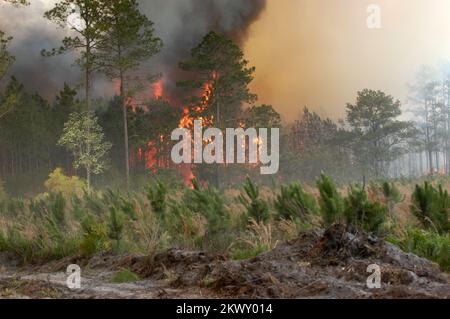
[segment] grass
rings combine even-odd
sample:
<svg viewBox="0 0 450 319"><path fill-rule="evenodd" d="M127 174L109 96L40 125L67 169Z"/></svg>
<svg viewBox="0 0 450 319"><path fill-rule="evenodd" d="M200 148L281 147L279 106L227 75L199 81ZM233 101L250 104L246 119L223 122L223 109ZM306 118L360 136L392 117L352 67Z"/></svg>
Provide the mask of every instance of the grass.
<svg viewBox="0 0 450 319"><path fill-rule="evenodd" d="M117 284L133 282L137 282L143 279L137 274L133 272L128 269L122 269L122 270L114 274L111 279L111 282Z"/></svg>
<svg viewBox="0 0 450 319"><path fill-rule="evenodd" d="M419 256L435 262L440 265L441 269L445 271L450 271L450 234L442 235L435 232L414 228L408 228L403 235L396 237L390 237L388 240L394 244L398 245L404 251L413 253Z"/></svg>
<svg viewBox="0 0 450 319"><path fill-rule="evenodd" d="M386 200L378 200L374 196L384 196L380 187L377 195L358 188L338 189L330 178L323 175L318 182L318 189L304 188L298 184L280 185L271 189L260 187L248 180L243 190L227 190L223 191L194 184L195 188L171 188L164 186L162 182L153 186L153 195L149 195L149 188L139 192L125 194L109 190L78 194L61 192L44 194L28 199L6 197L0 201L0 252L5 252L25 264L38 264L73 256L89 257L104 252L115 254L138 253L147 256L150 264L158 252L173 247L190 250L203 250L215 253L226 253L236 260L248 259L275 248L280 242L295 239L300 232L321 224L326 225L336 222L347 222L369 231L377 232L381 229L386 230L390 239L405 250L437 262L446 270L450 270L448 258L450 242L448 233L435 231L432 227L427 227L413 216L418 208L410 201L414 186L397 185L398 193L392 184L386 186ZM436 199L440 202L429 207L442 209L446 192L436 190L440 196L426 197L427 203ZM408 216L399 222L397 216L386 216L388 212Z"/></svg>

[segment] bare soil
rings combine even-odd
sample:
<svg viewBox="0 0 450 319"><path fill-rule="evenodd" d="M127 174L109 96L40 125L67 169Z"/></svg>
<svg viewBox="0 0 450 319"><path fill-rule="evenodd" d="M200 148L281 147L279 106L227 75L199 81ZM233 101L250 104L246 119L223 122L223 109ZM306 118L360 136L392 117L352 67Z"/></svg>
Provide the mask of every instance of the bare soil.
<svg viewBox="0 0 450 319"><path fill-rule="evenodd" d="M203 252L172 249L151 258L137 255L114 256L110 255L100 255L87 260L75 257L33 268L17 266L5 256L0 257L0 298L153 298L339 298L441 298L450 299L450 275L440 271L437 265L425 259L403 252L394 245L337 224L327 231L317 230L303 233L296 240L282 244L273 250L252 259L241 261L230 260L227 256L208 254ZM66 287L65 269L70 263L82 266L82 289L72 291ZM127 268L145 278L138 282L118 284L111 283L111 277L118 271ZM381 267L382 288L378 289L369 289L366 282L369 275L366 267L374 263Z"/></svg>

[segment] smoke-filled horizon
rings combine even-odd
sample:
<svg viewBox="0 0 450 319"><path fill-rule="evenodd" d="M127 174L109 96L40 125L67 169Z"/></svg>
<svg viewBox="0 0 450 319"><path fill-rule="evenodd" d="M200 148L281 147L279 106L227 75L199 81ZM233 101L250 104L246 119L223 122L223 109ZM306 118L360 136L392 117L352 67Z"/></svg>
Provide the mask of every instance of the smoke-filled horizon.
<svg viewBox="0 0 450 319"><path fill-rule="evenodd" d="M357 91L367 88L383 90L402 101L404 110L408 110L408 84L414 81L414 77L423 64L435 67L450 60L450 0L347 0L343 1L323 0L278 0L268 2L267 7L257 22L251 26L245 48L247 58L257 67L256 76L252 88L259 94L260 102L271 104L289 121L298 117L302 108L306 105L321 115L336 119L345 117L345 103L355 103ZM370 4L378 4L381 9L381 29L367 29L367 9Z"/></svg>
<svg viewBox="0 0 450 319"><path fill-rule="evenodd" d="M357 91L365 88L380 89L406 102L408 91L407 83L412 82L415 74L422 64L435 65L444 61L450 56L450 2L446 0L435 0L431 3L426 0L351 0L341 1L319 0L261 0L245 1L223 0L153 0L140 2L142 9L154 22L157 35L163 39L165 45L163 51L153 59L149 72L164 72L165 90L172 90L178 73L177 65L209 30L213 29L231 35L245 50L246 57L257 70L252 89L260 98L259 103L272 104L289 122L298 116L302 107L307 106L322 115L335 119L343 117L346 103L355 101ZM58 46L65 32L43 18L43 13L52 7L56 0L33 0L31 6L18 9L0 3L0 29L15 37L10 49L16 55L16 62L8 75L16 75L29 91L35 91L51 99L62 87L64 81L73 85L82 81L77 67L71 67L73 58L69 55L52 58L43 58L40 54L41 49ZM371 30L366 27L367 6L372 3L379 4L381 8L382 26L380 30ZM98 96L109 96L113 94L114 88L109 81L97 80L95 90Z"/></svg>
<svg viewBox="0 0 450 319"><path fill-rule="evenodd" d="M162 38L164 45L162 51L145 64L140 72L147 75L159 73L163 74L164 88L169 94L181 94L175 91L176 81L182 76L178 64L189 57L190 50L199 43L206 34L212 30L226 34L242 46L250 25L261 13L265 7L267 0L250 0L244 1L222 0L157 0L147 1L141 0L140 5L141 11L145 14L154 22L156 35ZM0 2L0 29L15 37L10 49L16 58L16 62L10 70L9 75L14 75L25 84L26 90L35 91L50 99L61 89L64 82L74 85L82 81L81 73L73 64L73 53L51 58L45 58L40 55L41 50L60 46L61 40L68 31L58 28L56 24L43 18L44 12L52 8L58 0L32 0L30 6L18 9ZM101 97L114 95L114 87L111 83L97 74L93 93Z"/></svg>

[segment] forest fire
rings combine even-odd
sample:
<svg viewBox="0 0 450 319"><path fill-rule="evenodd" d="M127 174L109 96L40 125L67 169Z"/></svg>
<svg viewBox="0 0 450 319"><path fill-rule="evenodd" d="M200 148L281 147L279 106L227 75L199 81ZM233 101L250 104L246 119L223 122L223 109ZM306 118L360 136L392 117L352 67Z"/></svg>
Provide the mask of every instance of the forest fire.
<svg viewBox="0 0 450 319"><path fill-rule="evenodd" d="M160 145L164 145L166 137L160 134L160 140L156 142L154 141L148 141L146 145L138 148L130 156L132 165L139 163L143 163L145 169L155 173L160 169L165 169L170 167L170 162L163 154L159 154L160 149ZM201 93L199 94L200 100L198 105L185 106L180 120L178 126L180 128L192 129L195 120L201 120L209 126L213 125L214 116L208 117L200 115L207 107L211 97L212 91L212 86L209 82L204 84ZM173 100L168 96L164 96L164 85L162 79L151 85L150 89L151 93L146 92L146 96L151 96L154 100L161 99ZM176 167L183 178L186 185L191 185L191 180L195 177L191 164L181 164ZM140 98L131 98L129 103L132 107L133 112L136 111L136 107L139 106L139 102ZM120 94L120 81L116 81L115 86L116 94Z"/></svg>
<svg viewBox="0 0 450 319"><path fill-rule="evenodd" d="M160 80L153 84L153 95L155 99L159 99L163 97L163 84L162 80Z"/></svg>
<svg viewBox="0 0 450 319"><path fill-rule="evenodd" d="M195 115L191 114L191 109L193 113L200 114L205 111L211 98L212 92L212 83L207 82L203 86L203 90L201 94L201 99L199 105L195 105L190 107L186 105L183 109L183 116L179 124L179 128L185 128L192 129L195 120L202 120L206 125L211 126L214 124L214 117L212 116L208 118L203 116Z"/></svg>
<svg viewBox="0 0 450 319"><path fill-rule="evenodd" d="M150 172L155 173L161 169L166 169L171 167L171 163L168 154L164 148L167 142L166 137L161 134L158 141L150 140L144 145L137 148L130 155L130 161L132 166L140 165ZM212 81L216 80L217 75L215 72L211 75L213 80L206 82L198 92L198 101L185 106L183 108L182 114L177 127L192 130L194 129L194 120L202 121L204 127L213 127L215 120L214 115L205 116L205 113L211 101L213 93L213 85ZM137 107L142 107L145 111L149 111L148 106L139 101L144 98L146 101L153 100L165 100L170 101L177 100L172 97L165 95L164 82L160 80L149 86L147 90L135 98L130 97L127 103L135 113ZM186 185L191 185L191 180L196 177L193 172L193 164L181 164L176 167L183 178ZM259 148L263 148L264 141L261 136L249 141L254 144ZM115 81L115 87L116 93L120 94L120 81ZM244 140L240 147L248 153L249 147ZM244 120L239 121L239 128L243 129L247 128ZM213 140L203 139L204 146L214 142ZM259 164L247 164L252 167L257 167Z"/></svg>

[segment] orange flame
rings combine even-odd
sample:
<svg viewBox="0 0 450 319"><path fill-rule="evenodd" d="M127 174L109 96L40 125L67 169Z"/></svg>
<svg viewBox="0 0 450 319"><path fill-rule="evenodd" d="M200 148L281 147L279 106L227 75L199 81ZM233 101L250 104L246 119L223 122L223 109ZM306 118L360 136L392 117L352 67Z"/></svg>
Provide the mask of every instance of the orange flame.
<svg viewBox="0 0 450 319"><path fill-rule="evenodd" d="M162 80L159 80L159 81L153 84L153 95L155 99L158 99L163 97L163 84Z"/></svg>

